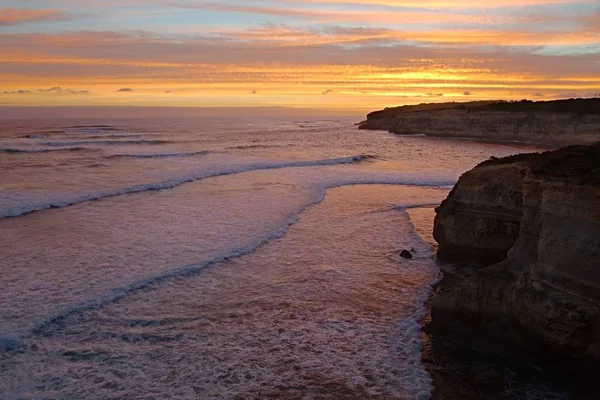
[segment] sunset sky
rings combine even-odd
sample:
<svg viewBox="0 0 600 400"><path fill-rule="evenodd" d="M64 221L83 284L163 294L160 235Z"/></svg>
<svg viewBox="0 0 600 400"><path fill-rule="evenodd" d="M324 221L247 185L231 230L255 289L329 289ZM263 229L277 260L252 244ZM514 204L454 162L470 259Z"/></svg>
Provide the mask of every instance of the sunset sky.
<svg viewBox="0 0 600 400"><path fill-rule="evenodd" d="M0 5L0 105L150 105L218 107L279 106L364 110L409 103L487 99L548 99L593 96L600 91L600 0L307 0L1 0Z"/></svg>

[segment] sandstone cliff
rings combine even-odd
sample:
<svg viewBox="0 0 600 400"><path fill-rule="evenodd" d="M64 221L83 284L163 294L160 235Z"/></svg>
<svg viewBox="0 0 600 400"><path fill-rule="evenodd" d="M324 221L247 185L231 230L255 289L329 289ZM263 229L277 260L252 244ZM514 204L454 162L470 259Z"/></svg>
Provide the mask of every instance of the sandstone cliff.
<svg viewBox="0 0 600 400"><path fill-rule="evenodd" d="M550 102L482 102L428 104L390 108L369 114L366 120L359 124L359 129L384 130L401 135L422 135L442 137L467 137L503 141L522 141L545 144L556 145L579 143L591 143L600 140L600 99L575 99Z"/></svg>
<svg viewBox="0 0 600 400"><path fill-rule="evenodd" d="M463 175L449 196L437 210L433 235L439 243L438 258L450 262L444 268L445 277L439 285L433 299L430 329L439 332L452 332L469 335L480 335L506 342L546 358L573 360L575 365L584 365L599 374L600 356L600 143L588 146L572 146L548 153L522 155L486 161Z"/></svg>

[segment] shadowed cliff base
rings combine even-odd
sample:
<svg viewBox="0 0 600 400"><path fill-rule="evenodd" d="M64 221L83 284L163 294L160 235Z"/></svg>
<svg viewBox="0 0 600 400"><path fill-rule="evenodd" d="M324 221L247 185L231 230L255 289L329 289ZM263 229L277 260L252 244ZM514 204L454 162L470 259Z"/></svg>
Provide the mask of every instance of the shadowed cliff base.
<svg viewBox="0 0 600 400"><path fill-rule="evenodd" d="M463 175L448 197L437 210L433 236L439 242L438 258L449 263L442 266L444 277L436 289L431 308L431 320L427 321L424 351L424 358L437 385L436 399L503 398L537 398L592 399L599 387L600 367L600 143L588 146L571 146L553 152L520 155L486 161ZM552 393L535 397L526 393L532 388Z"/></svg>
<svg viewBox="0 0 600 400"><path fill-rule="evenodd" d="M423 135L437 137L470 138L499 141L515 141L556 146L572 144L589 144L600 140L600 98L590 98L534 102L529 100L515 101L487 101L436 103L403 106L390 108L368 114L367 119L359 124L359 129L384 130L401 135Z"/></svg>

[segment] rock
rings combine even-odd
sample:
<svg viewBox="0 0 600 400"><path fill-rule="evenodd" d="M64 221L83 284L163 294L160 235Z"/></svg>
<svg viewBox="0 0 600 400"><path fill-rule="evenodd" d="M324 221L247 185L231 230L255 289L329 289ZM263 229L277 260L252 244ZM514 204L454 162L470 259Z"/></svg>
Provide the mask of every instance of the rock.
<svg viewBox="0 0 600 400"><path fill-rule="evenodd" d="M0 352L22 351L25 349L25 345L22 342L15 338L9 337L0 337Z"/></svg>
<svg viewBox="0 0 600 400"><path fill-rule="evenodd" d="M596 98L532 102L480 101L461 103L438 103L411 105L389 108L368 114L366 120L359 123L359 129L372 130L384 130L400 135L423 135L439 137L468 137L500 141L520 141L556 145L579 143L591 143L600 140L600 99Z"/></svg>
<svg viewBox="0 0 600 400"><path fill-rule="evenodd" d="M443 266L445 276L438 286L433 299L430 328L436 331L466 334L477 333L518 347L547 358L567 359L578 365L600 366L600 143L587 146L570 146L553 152L519 155L501 159L488 160L462 176L446 200L437 208L433 237L439 242L438 259L462 263Z"/></svg>
<svg viewBox="0 0 600 400"><path fill-rule="evenodd" d="M411 252L407 250L403 250L400 254L400 256L406 259L412 259L413 257Z"/></svg>

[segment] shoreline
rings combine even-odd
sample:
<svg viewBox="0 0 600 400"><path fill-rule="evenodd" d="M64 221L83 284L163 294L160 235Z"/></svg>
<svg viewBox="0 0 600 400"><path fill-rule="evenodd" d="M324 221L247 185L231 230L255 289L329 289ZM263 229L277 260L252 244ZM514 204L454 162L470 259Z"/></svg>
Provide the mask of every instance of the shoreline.
<svg viewBox="0 0 600 400"><path fill-rule="evenodd" d="M428 137L465 138L495 142L514 142L545 146L554 148L575 144L592 144L600 140L600 99L575 99L550 102L533 102L529 101L511 102L500 101L455 103L432 103L388 108L368 114L367 119L357 123L359 130L381 130L400 135L417 135L424 134Z"/></svg>
<svg viewBox="0 0 600 400"><path fill-rule="evenodd" d="M571 146L543 154L524 154L486 161L462 175L447 199L436 210L434 237L439 244L436 260L444 278L436 285L429 305L430 315L421 322L422 360L434 381L435 393L432 400L521 398L536 399L594 399L598 390L598 354L595 350L598 342L597 242L598 156L600 142L591 146Z"/></svg>
<svg viewBox="0 0 600 400"><path fill-rule="evenodd" d="M419 321L420 326L419 339L421 346L421 362L432 380L433 391L430 400L495 400L507 398L525 398L535 400L558 399L571 400L590 400L595 398L598 387L573 371L569 366L538 358L531 354L521 352L516 348L508 346L504 343L474 334L458 337L448 332L437 330L430 325L431 321L432 301L436 291L443 284L444 270L440 267L441 278L433 286L433 291L424 306L427 310L424 318Z"/></svg>
<svg viewBox="0 0 600 400"><path fill-rule="evenodd" d="M424 305L426 315L419 321L420 329L418 336L421 347L421 362L432 381L433 391L430 400L495 400L507 398L526 398L532 400L591 400L596 398L598 386L572 368L570 364L564 364L537 357L533 354L521 351L517 348L478 333L456 335L452 332L444 331L432 324L432 303L438 289L443 287L446 274L444 266L449 264L441 261L434 255L432 259L439 267L440 278L432 285L432 290Z"/></svg>
<svg viewBox="0 0 600 400"><path fill-rule="evenodd" d="M422 134L404 134L396 133L383 129L367 129L374 131L379 131L394 135L395 137L404 138L421 138L439 140L460 141L481 143L503 145L516 145L525 147L542 148L549 150L560 148L563 145L556 143L547 143L531 141L501 139L493 138L487 138L475 136L442 136Z"/></svg>

